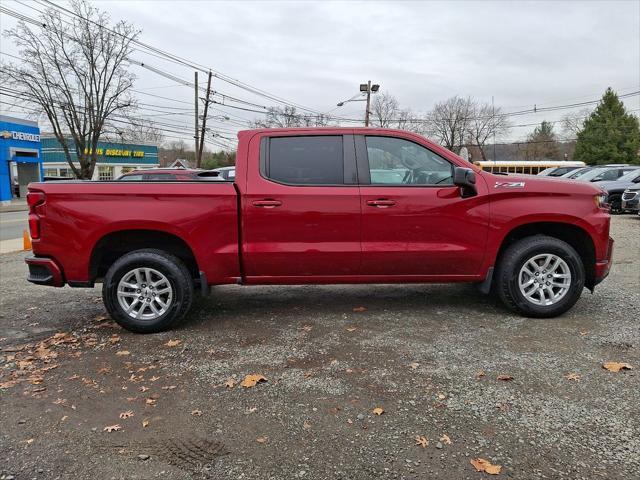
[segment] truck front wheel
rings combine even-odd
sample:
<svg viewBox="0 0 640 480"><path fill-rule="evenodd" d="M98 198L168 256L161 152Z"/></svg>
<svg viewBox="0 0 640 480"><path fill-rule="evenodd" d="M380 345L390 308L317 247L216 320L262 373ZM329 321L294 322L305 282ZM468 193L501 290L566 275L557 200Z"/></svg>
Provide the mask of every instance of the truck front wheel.
<svg viewBox="0 0 640 480"><path fill-rule="evenodd" d="M109 269L104 280L102 294L105 307L113 319L125 329L138 333L154 333L172 328L185 316L191 305L193 297L193 284L188 270L180 259L160 250L146 249L131 252L119 258Z"/></svg>
<svg viewBox="0 0 640 480"><path fill-rule="evenodd" d="M508 247L500 259L497 271L495 288L502 301L510 308L525 316L544 318L561 315L573 306L581 295L585 281L585 269L581 258L572 246L559 239L543 235L537 235L519 240Z"/></svg>

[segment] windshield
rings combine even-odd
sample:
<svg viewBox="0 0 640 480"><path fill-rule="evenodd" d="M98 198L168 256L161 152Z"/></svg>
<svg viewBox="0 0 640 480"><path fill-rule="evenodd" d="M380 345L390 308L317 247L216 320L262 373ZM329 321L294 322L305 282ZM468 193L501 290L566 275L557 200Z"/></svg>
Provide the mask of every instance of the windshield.
<svg viewBox="0 0 640 480"><path fill-rule="evenodd" d="M584 167L572 172L566 173L568 174L563 175L564 177L573 179L578 177L592 169L591 167Z"/></svg>
<svg viewBox="0 0 640 480"><path fill-rule="evenodd" d="M618 181L623 182L633 182L639 175L640 177L640 168L629 171L618 179Z"/></svg>

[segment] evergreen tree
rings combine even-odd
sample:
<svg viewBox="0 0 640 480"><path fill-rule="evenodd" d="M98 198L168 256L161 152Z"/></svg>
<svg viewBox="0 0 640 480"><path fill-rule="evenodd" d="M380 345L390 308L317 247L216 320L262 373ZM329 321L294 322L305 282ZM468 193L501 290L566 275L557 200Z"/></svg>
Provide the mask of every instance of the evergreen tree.
<svg viewBox="0 0 640 480"><path fill-rule="evenodd" d="M543 121L540 125L536 127L532 133L528 135L525 146L524 155L526 160L560 159L560 155L557 136L553 130L553 125L547 121Z"/></svg>
<svg viewBox="0 0 640 480"><path fill-rule="evenodd" d="M629 163L640 163L640 130L638 118L626 112L624 105L612 89L608 88L604 94L598 106L584 122L584 128L578 134L574 158L589 164Z"/></svg>

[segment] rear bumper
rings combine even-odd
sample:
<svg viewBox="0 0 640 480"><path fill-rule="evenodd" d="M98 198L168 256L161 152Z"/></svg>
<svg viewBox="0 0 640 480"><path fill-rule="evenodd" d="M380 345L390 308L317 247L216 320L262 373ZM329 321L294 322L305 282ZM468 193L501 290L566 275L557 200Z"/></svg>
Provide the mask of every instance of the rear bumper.
<svg viewBox="0 0 640 480"><path fill-rule="evenodd" d="M614 244L614 241L610 236L608 242L607 254L606 259L596 262L595 269L595 280L594 285L601 283L608 275L610 271L612 260Z"/></svg>
<svg viewBox="0 0 640 480"><path fill-rule="evenodd" d="M65 283L63 273L61 268L53 259L41 257L31 256L24 259L28 267L29 271L27 276L27 280L32 283L40 285L45 285L57 287L62 287Z"/></svg>

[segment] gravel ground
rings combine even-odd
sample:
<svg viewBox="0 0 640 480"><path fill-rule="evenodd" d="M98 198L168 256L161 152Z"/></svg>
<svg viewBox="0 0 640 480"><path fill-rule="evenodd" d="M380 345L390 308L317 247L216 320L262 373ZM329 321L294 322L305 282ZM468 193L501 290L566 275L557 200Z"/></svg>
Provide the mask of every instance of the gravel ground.
<svg viewBox="0 0 640 480"><path fill-rule="evenodd" d="M497 478L530 479L640 479L640 258L640 217L620 216L613 218L612 235L617 240L613 273L592 295L586 290L577 305L560 319L531 320L515 316L468 285L383 285L375 286L217 287L210 298L198 302L188 322L177 331L144 336L127 333L107 318L97 290L57 289L33 286L24 280L23 254L0 255L1 314L0 319L0 395L0 479L133 479L172 478L258 479L483 478L489 475L476 472L469 460L479 457L503 467ZM612 373L601 367L607 361L626 362L635 368ZM248 389L239 386L247 374L259 374L268 379ZM429 441L425 447L416 444L416 435ZM119 431L105 432L103 428L119 424Z"/></svg>

